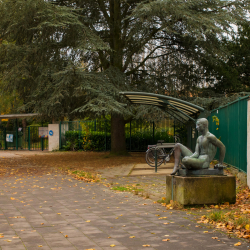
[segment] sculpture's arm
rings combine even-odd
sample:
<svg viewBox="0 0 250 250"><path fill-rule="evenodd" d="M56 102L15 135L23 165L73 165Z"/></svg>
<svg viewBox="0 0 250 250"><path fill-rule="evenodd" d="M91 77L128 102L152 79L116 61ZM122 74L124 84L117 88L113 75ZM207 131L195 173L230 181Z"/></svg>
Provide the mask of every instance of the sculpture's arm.
<svg viewBox="0 0 250 250"><path fill-rule="evenodd" d="M195 151L190 157L191 158L198 158L199 156L199 138L197 138L197 141Z"/></svg>
<svg viewBox="0 0 250 250"><path fill-rule="evenodd" d="M220 149L219 165L220 164L222 165L224 160L226 149L224 144L213 135L209 135L211 136L208 136L209 141L213 144Z"/></svg>

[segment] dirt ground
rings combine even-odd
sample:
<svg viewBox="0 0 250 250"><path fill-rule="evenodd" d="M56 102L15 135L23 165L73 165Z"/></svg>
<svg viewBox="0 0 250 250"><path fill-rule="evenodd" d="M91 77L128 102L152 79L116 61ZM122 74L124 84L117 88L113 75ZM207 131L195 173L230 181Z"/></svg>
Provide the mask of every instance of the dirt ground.
<svg viewBox="0 0 250 250"><path fill-rule="evenodd" d="M27 173L27 175L36 174L40 174L48 172L52 172L60 170L63 171L73 170L77 169L78 170L89 171L98 173L99 170L107 168L116 168L122 165L127 165L141 163L145 163L145 152L133 152L128 156L110 156L108 152L63 152L29 151L0 151L0 176L11 175L15 175Z"/></svg>

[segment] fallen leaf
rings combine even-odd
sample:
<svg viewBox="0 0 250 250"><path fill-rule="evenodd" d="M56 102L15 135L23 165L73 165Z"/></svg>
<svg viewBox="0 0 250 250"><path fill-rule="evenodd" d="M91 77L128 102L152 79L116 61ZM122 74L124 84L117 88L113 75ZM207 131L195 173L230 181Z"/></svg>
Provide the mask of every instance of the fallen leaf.
<svg viewBox="0 0 250 250"><path fill-rule="evenodd" d="M41 225L44 225L44 223L41 223Z"/></svg>
<svg viewBox="0 0 250 250"><path fill-rule="evenodd" d="M5 236L1 235L0 234L0 238L3 238Z"/></svg>
<svg viewBox="0 0 250 250"><path fill-rule="evenodd" d="M115 247L117 245L111 244L110 247Z"/></svg>
<svg viewBox="0 0 250 250"><path fill-rule="evenodd" d="M65 238L68 238L68 235L65 235Z"/></svg>
<svg viewBox="0 0 250 250"><path fill-rule="evenodd" d="M208 233L208 231L203 231L203 233Z"/></svg>
<svg viewBox="0 0 250 250"><path fill-rule="evenodd" d="M250 226L248 223L245 227L246 230L249 230Z"/></svg>
<svg viewBox="0 0 250 250"><path fill-rule="evenodd" d="M162 223L166 225L170 223Z"/></svg>
<svg viewBox="0 0 250 250"><path fill-rule="evenodd" d="M56 213L59 215L61 215L61 213Z"/></svg>
<svg viewBox="0 0 250 250"><path fill-rule="evenodd" d="M38 245L38 247L44 247L42 245Z"/></svg>
<svg viewBox="0 0 250 250"><path fill-rule="evenodd" d="M240 246L241 244L241 242L237 242L239 243L235 243L234 246Z"/></svg>
<svg viewBox="0 0 250 250"><path fill-rule="evenodd" d="M128 238L135 238L135 236L131 236Z"/></svg>
<svg viewBox="0 0 250 250"><path fill-rule="evenodd" d="M85 222L89 222L88 223L92 221L88 220Z"/></svg>
<svg viewBox="0 0 250 250"><path fill-rule="evenodd" d="M218 237L212 237L212 239L218 239Z"/></svg>
<svg viewBox="0 0 250 250"><path fill-rule="evenodd" d="M147 244L145 245L141 245L144 247L149 247L151 246Z"/></svg>
<svg viewBox="0 0 250 250"><path fill-rule="evenodd" d="M170 241L170 239L164 239L161 241Z"/></svg>

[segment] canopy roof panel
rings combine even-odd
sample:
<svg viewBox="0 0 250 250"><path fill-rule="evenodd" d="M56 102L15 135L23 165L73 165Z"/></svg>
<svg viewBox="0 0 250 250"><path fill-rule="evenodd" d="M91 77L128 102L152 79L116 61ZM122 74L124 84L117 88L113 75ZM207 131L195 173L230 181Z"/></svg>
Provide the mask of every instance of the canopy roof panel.
<svg viewBox="0 0 250 250"><path fill-rule="evenodd" d="M27 114L12 114L0 115L0 119L12 119L23 118L27 118L35 116L37 116L40 114L36 113L29 113Z"/></svg>
<svg viewBox="0 0 250 250"><path fill-rule="evenodd" d="M134 104L151 105L157 106L161 108L170 115L174 117L176 119L182 122L186 122L190 120L193 120L194 122L201 113L205 112L205 109L201 107L191 103L175 98L168 96L155 94L151 93L141 92L120 92L120 94L125 96L130 102Z"/></svg>

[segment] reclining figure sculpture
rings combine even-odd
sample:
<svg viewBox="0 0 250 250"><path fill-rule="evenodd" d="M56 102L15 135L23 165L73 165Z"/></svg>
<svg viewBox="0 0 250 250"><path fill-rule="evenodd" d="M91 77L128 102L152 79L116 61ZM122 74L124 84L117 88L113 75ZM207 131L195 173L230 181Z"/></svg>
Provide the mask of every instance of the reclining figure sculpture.
<svg viewBox="0 0 250 250"><path fill-rule="evenodd" d="M213 160L217 150L217 146L220 150L219 163L213 168L223 168L223 162L225 155L226 150L224 144L208 131L208 120L204 118L197 119L196 128L201 134L197 140L195 151L194 153L182 144L178 143L175 145L175 149L174 153L175 157L175 163L173 171L170 175L175 175L179 169L179 165L181 157L185 157L181 160L184 167L191 170L208 169L212 160Z"/></svg>

